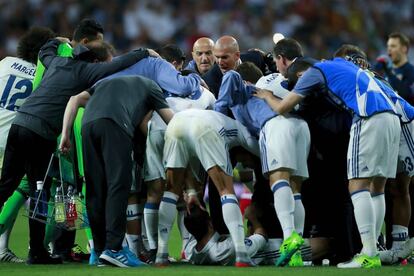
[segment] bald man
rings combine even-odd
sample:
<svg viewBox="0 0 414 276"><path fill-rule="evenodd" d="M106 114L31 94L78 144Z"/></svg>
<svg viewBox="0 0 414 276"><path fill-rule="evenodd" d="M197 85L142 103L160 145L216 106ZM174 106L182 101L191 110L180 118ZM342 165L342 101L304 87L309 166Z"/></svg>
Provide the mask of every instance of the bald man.
<svg viewBox="0 0 414 276"><path fill-rule="evenodd" d="M230 70L235 70L238 65L242 63L240 57L240 53L239 46L237 41L234 37L230 36L224 36L219 38L214 46L213 52L217 60L217 63L220 69L223 74Z"/></svg>
<svg viewBox="0 0 414 276"><path fill-rule="evenodd" d="M189 62L189 63L185 69L191 70L196 72L201 75L207 72L214 64L216 60L214 54L213 56L214 41L207 37L203 37L196 40L193 46L192 56L193 60Z"/></svg>
<svg viewBox="0 0 414 276"><path fill-rule="evenodd" d="M238 43L236 39L231 36L226 35L219 38L214 45L213 52L216 60L216 64L202 76L205 81L209 87L211 92L217 97L218 95L222 79L224 73L230 70L235 70L237 66L246 61L252 62L261 69L263 73L266 71L266 66L263 55L258 51L253 50L242 54L240 52Z"/></svg>

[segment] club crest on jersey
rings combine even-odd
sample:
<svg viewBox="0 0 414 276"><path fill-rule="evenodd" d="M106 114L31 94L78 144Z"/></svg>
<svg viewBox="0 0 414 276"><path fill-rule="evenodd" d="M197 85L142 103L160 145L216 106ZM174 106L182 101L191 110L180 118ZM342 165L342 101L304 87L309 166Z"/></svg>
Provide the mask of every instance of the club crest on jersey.
<svg viewBox="0 0 414 276"><path fill-rule="evenodd" d="M245 245L245 246L249 247L252 246L252 241L251 240L246 238L244 241Z"/></svg>

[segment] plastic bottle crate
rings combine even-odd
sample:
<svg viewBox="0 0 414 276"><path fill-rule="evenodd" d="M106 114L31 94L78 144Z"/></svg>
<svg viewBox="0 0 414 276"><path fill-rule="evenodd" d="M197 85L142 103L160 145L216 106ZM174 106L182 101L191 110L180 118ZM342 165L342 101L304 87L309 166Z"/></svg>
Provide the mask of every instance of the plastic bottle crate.
<svg viewBox="0 0 414 276"><path fill-rule="evenodd" d="M66 213L66 209L69 203L69 199L65 196L63 201L65 208L65 220L62 222L55 222L55 202L45 202L39 199L31 197L30 198L31 203L30 203L25 216L45 224L50 225L66 230L76 230L83 229L89 227L89 224L86 212L86 207L82 200L82 212L76 210L77 216L77 220L67 220ZM43 214L39 213L39 207L42 204L48 207L47 215L46 213Z"/></svg>

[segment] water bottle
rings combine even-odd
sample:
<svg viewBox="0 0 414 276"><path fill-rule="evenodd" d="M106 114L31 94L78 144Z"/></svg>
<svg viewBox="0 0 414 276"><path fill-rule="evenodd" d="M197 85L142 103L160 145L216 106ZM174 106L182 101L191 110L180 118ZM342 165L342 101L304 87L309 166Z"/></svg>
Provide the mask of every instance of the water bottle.
<svg viewBox="0 0 414 276"><path fill-rule="evenodd" d="M48 206L47 201L46 192L43 191L43 185L44 185L43 181L36 181L37 189L35 192L35 198L37 205L37 211L36 213L43 216L47 216L48 212ZM35 207L36 209L36 204Z"/></svg>
<svg viewBox="0 0 414 276"><path fill-rule="evenodd" d="M59 185L56 190L55 199L55 222L57 223L61 223L65 222L65 204L64 204L62 188Z"/></svg>
<svg viewBox="0 0 414 276"><path fill-rule="evenodd" d="M67 199L66 204L67 204L66 209L66 221L69 228L75 228L75 222L78 216L77 217L76 204L73 189L72 185L68 187Z"/></svg>

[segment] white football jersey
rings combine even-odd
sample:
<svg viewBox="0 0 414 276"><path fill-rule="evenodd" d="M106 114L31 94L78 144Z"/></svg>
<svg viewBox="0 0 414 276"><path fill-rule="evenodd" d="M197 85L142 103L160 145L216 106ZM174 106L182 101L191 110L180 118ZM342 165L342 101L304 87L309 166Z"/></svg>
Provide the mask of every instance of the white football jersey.
<svg viewBox="0 0 414 276"><path fill-rule="evenodd" d="M188 133L190 133L193 138L199 137L209 129L212 129L225 139L224 141L228 149L230 149L236 146L241 146L250 152L257 156L260 156L258 141L255 137L250 134L246 127L239 122L221 113L211 110L202 110L188 109L177 113L172 119L179 125L183 126ZM217 143L217 141L210 141L213 143Z"/></svg>
<svg viewBox="0 0 414 276"><path fill-rule="evenodd" d="M272 91L275 96L282 99L291 92L281 84L284 82L287 83L287 80L282 74L278 73L273 73L262 77L256 82L255 86L259 88L268 90ZM296 109L300 106L296 105L295 108Z"/></svg>
<svg viewBox="0 0 414 276"><path fill-rule="evenodd" d="M220 236L216 231L204 247L199 252L196 248L197 242L194 237L190 234L189 242L187 244L184 249L184 253L186 257L191 263L199 265L233 265L236 259L234 245L230 236L228 235ZM272 239L267 242L264 237L258 234L253 235L245 238L245 244L248 255L256 265L263 263L269 264L269 261L276 261L275 255L277 254L281 242L275 244ZM276 246L278 247L268 248L271 246Z"/></svg>
<svg viewBox="0 0 414 276"><path fill-rule="evenodd" d="M200 98L194 99L188 97L182 98L184 97L167 97L166 99L171 109L176 113L184 110L191 109L208 110L212 110L216 100L213 94L208 90L201 86L202 92ZM158 113L154 112L151 121L152 127L151 125L152 130L156 130L160 129L165 130L166 126L164 122L158 114Z"/></svg>
<svg viewBox="0 0 414 276"><path fill-rule="evenodd" d="M32 83L36 70L36 66L33 64L16 57L7 57L0 61L0 148L4 148L6 143L9 130L16 113L27 97L31 94L33 85Z"/></svg>

